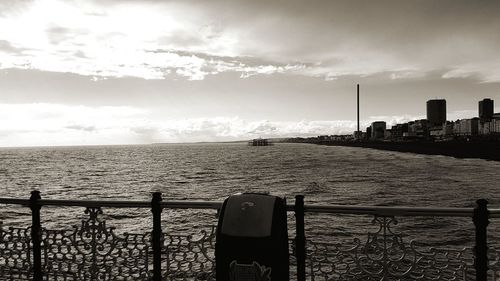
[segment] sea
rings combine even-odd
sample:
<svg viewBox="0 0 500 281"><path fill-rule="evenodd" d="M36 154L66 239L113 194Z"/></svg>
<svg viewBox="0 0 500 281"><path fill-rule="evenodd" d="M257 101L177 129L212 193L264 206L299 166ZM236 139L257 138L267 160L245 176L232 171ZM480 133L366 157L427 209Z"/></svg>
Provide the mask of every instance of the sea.
<svg viewBox="0 0 500 281"><path fill-rule="evenodd" d="M0 148L0 197L28 199L31 190L39 190L43 199L94 200L151 200L151 192L162 192L163 200L220 201L238 192L265 192L286 198L292 204L296 195L304 195L306 204L339 205L441 207L474 207L477 199L488 199L490 208L500 208L500 162L477 159L459 159L451 157L385 151L365 148L279 143L272 146L258 147L249 146L245 143L199 143L195 144L165 144L110 146ZM468 246L475 237L471 218L412 218L400 217L392 227L406 235L408 240L417 240L437 245ZM324 239L349 239L378 229L373 217L356 215L330 215L306 214L306 234ZM167 210L162 213L166 231L188 233L216 223L217 215L213 210ZM133 232L150 231L151 215L149 209L132 209L104 210L103 219L119 231ZM42 224L48 228L62 228L77 224L88 217L80 207L43 207L42 212ZM0 208L0 219L4 227L11 226L19 227L28 226L31 219L28 207L5 205ZM489 234L494 241L500 233L500 224L492 220ZM294 224L292 213L289 224Z"/></svg>

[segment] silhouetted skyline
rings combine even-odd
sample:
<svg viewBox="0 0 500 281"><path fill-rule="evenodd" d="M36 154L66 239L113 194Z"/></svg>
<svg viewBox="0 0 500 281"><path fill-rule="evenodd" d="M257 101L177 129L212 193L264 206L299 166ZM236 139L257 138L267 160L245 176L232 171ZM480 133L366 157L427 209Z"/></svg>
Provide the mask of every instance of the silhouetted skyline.
<svg viewBox="0 0 500 281"><path fill-rule="evenodd" d="M375 120L385 120L390 124L425 118L427 99L447 99L448 120L477 116L477 101L486 97L500 101L500 37L500 3L496 1L313 1L116 1L112 0L78 2L55 0L29 1L1 1L0 9L0 146L106 144L199 141L226 141L264 137L307 136L350 133L356 130L356 84L360 83L360 119L362 129Z"/></svg>

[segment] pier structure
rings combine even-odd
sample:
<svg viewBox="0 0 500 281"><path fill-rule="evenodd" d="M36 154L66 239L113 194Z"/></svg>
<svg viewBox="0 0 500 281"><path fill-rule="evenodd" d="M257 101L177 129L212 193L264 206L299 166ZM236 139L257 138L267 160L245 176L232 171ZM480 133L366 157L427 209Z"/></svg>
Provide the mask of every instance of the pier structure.
<svg viewBox="0 0 500 281"><path fill-rule="evenodd" d="M258 139L254 139L250 141L249 140L249 145L254 146L268 146L273 144L267 139L259 138Z"/></svg>
<svg viewBox="0 0 500 281"><path fill-rule="evenodd" d="M215 280L215 260L214 255L215 223L204 226L199 225L189 233L176 233L170 230L172 226L165 222L173 213L189 210L193 212L212 212L214 222L223 202L162 200L162 193L153 193L151 201L58 200L44 199L38 191L33 191L30 199L0 198L1 210L14 209L31 216L31 225L9 227L5 222L0 227L0 280ZM486 200L478 200L476 208L449 208L395 207L339 205L304 205L304 196L296 195L294 204L286 205L289 213L290 269L293 276L290 280L470 280L497 280L500 272L500 255L492 242L488 243L487 228L491 220L500 219L500 209L488 209ZM429 241L418 241L431 231L425 223L446 219L460 226L460 233L472 238L470 245L458 247L441 240L439 247L427 247ZM131 210L144 211L144 216L151 217L149 230L141 233L126 232L119 235L112 225L113 221L105 220L106 213L121 211L126 213ZM83 209L83 219L77 224L55 229L44 225L46 212L57 210L75 209ZM305 227L317 220L323 222L314 228ZM416 227L404 227L406 221L414 221ZM443 237L457 242L458 237L447 236ZM354 226L351 233L346 232L350 224ZM324 233L316 228L331 229Z"/></svg>

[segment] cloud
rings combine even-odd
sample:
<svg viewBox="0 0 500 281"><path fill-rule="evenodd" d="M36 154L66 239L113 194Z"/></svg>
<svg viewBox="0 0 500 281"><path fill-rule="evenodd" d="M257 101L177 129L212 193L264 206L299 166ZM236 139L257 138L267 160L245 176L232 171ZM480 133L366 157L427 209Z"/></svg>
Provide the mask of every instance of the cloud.
<svg viewBox="0 0 500 281"><path fill-rule="evenodd" d="M205 76L230 71L242 72L242 77L260 74L281 73L292 68L271 63L251 66L237 60L225 46L234 46L230 35L223 33L220 28L212 24L199 24L189 22L175 14L176 7L171 5L141 4L132 1L121 5L106 6L50 0L34 2L19 12L8 13L0 19L0 56L2 63L1 68L12 68L33 69L56 72L69 72L101 79L108 77L138 77L146 79L162 79L168 75L176 75L192 80L203 80ZM129 20L140 17L139 21ZM149 51L159 49L168 51Z"/></svg>
<svg viewBox="0 0 500 281"><path fill-rule="evenodd" d="M0 40L0 50L7 53L18 53L23 50L22 49L14 47L9 41L4 40Z"/></svg>
<svg viewBox="0 0 500 281"><path fill-rule="evenodd" d="M348 75L365 76L388 72L393 79L414 79L439 69L450 69L443 77L473 77L484 82L500 81L500 59L497 54L500 44L500 20L497 16L500 11L499 1L456 1L444 0L437 3L431 0L407 2L394 0L374 1L316 1L312 3L301 1L146 1L86 1L39 0L35 1L6 1L0 16L0 54L1 68L26 68L101 77L138 77L146 79L163 79L167 76L174 75L192 80L201 80L208 76L230 71L240 73L241 79L255 75L296 74L333 80ZM160 53L151 50L167 50Z"/></svg>
<svg viewBox="0 0 500 281"><path fill-rule="evenodd" d="M74 125L69 125L64 128L78 130L80 130L89 132L96 131L96 127L94 126L90 126Z"/></svg>
<svg viewBox="0 0 500 281"><path fill-rule="evenodd" d="M4 120L0 125L0 131L4 137L0 139L0 145L6 146L33 145L48 145L85 143L90 142L98 145L100 138L112 132L127 131L130 123L131 124L145 115L145 111L135 108L123 106L102 106L98 107L78 106L71 106L59 104L37 103L30 104L0 104L0 120ZM94 132L96 135L87 135ZM95 137L95 142L90 141ZM115 141L120 144L120 139ZM38 138L32 138L35 134Z"/></svg>

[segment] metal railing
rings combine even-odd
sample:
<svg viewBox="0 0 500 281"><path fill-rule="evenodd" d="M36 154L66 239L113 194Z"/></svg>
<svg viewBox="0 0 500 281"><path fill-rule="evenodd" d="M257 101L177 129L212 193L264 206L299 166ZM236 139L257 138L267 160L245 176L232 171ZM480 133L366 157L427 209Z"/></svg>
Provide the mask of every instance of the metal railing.
<svg viewBox="0 0 500 281"><path fill-rule="evenodd" d="M27 228L5 228L0 224L0 280L155 280L214 280L215 261L213 257L215 234L214 228L203 232L201 238L195 239L190 235L176 235L168 233L168 227L162 226L162 211L166 209L210 209L215 211L221 208L223 202L179 201L163 201L160 193L152 193L152 201L54 200L42 199L38 191L33 191L29 200L9 198L0 198L0 204L20 205L31 209L31 226ZM500 218L500 209L487 209L487 200L477 200L477 208L432 208L330 205L326 206L304 204L304 197L300 195L295 197L295 204L287 206L287 210L295 215L295 236L291 238L291 257L298 281L311 280L365 280L369 277L379 280L461 280L488 280L488 266L494 258L494 265L500 267L500 258L488 255L487 228L490 218ZM400 236L390 228L398 222L394 217L455 217L472 219L475 230L475 243L473 251L467 254L465 249L458 251L444 251L434 248L425 253L417 251L412 243L406 245ZM327 242L318 242L306 236L305 214L369 215L374 217L372 223L378 225L378 231L368 234L367 242L363 243L357 238L353 247ZM137 208L150 209L152 221L151 231L140 234L125 233L119 236L100 217L103 208ZM41 219L44 206L67 207L84 207L89 218L81 221L81 225L69 230L52 230L42 227Z"/></svg>

